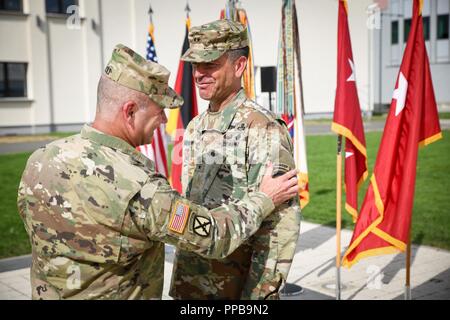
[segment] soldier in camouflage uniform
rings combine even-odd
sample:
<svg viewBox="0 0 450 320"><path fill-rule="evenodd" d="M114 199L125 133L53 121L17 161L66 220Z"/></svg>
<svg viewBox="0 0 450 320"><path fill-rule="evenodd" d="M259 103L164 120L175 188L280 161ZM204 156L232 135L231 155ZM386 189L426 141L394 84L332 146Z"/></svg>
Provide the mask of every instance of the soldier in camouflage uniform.
<svg viewBox="0 0 450 320"><path fill-rule="evenodd" d="M263 219L279 204L295 194L296 179L288 180L289 175L276 179L267 176L261 189L244 197L230 199L214 209L208 209L188 201L172 189L165 178L154 171L154 163L136 150L136 146L150 142L154 128L167 121L163 108L177 108L184 102L168 85L169 72L163 66L147 61L125 46L119 44L114 50L112 58L99 82L97 116L92 126L86 125L79 134L56 141L35 152L29 159L20 184L18 195L18 208L32 245L31 287L33 299L160 299L162 295L164 267L164 241L207 258L224 258L256 231Z"/></svg>
<svg viewBox="0 0 450 320"><path fill-rule="evenodd" d="M263 176L265 164L270 161L274 164L276 174L282 174L294 168L293 145L285 123L274 114L246 98L245 92L241 87L241 78L246 66L248 54L247 30L239 23L227 20L219 20L201 26L192 28L189 35L190 47L182 59L193 64L194 77L202 98L210 101L209 109L191 121L185 132L183 158L183 189L186 197L195 203L203 205L210 209L216 208L231 197L241 197L248 193L257 190ZM263 222L261 229L247 242L225 259L208 260L190 252L177 250L174 265L170 295L176 299L279 299L279 291L288 274L295 251L300 227L301 213L298 196L277 208L276 212Z"/></svg>

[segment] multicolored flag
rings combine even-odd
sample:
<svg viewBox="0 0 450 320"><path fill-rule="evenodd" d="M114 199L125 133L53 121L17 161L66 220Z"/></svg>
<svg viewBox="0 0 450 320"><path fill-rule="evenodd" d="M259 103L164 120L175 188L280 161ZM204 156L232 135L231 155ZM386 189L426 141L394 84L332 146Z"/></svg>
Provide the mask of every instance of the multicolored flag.
<svg viewBox="0 0 450 320"><path fill-rule="evenodd" d="M192 119L198 115L198 110L195 83L193 76L191 64L180 60L175 87L175 91L184 98L184 105L179 109L172 109L170 112L166 130L174 139L174 146L172 152L172 164L170 180L173 188L182 194L182 185L181 181L182 171L182 155L184 130ZM189 48L189 42L188 37L190 26L190 19L188 15L186 22L186 33L182 50L182 56Z"/></svg>
<svg viewBox="0 0 450 320"><path fill-rule="evenodd" d="M338 42L337 85L335 103L334 117L332 125L332 130L338 134L345 137L345 180L346 200L345 209L352 215L354 223L358 215L358 191L360 186L366 179L368 175L368 170L366 145L362 117L357 91L355 75L355 69L348 23L348 8L346 0L339 0L338 33Z"/></svg>
<svg viewBox="0 0 450 320"><path fill-rule="evenodd" d="M251 30L249 20L246 11L242 8L237 8L237 1L228 1L225 8L221 12L220 19L226 19L240 22L243 25L247 28L249 43L249 55L246 69L244 73L243 80L243 86L245 91L248 98L254 100L256 99L256 94L254 76L253 50L252 41Z"/></svg>
<svg viewBox="0 0 450 320"><path fill-rule="evenodd" d="M434 142L442 137L427 53L424 41L423 32L422 10L423 0L414 0L413 9L413 17L409 36L390 108L370 185L362 206L349 247L343 258L343 265L350 267L364 257L376 255L392 253L405 250L409 241L412 216L418 151L418 146L425 146Z"/></svg>
<svg viewBox="0 0 450 320"><path fill-rule="evenodd" d="M281 116L286 122L294 142L294 155L299 175L298 174L300 188L299 192L301 207L302 209L309 203L309 183L306 152L306 147L303 121L304 115L303 90L301 81L300 46L295 0L283 0L282 9L282 21L280 35L278 54L277 79L277 103L274 111Z"/></svg>
<svg viewBox="0 0 450 320"><path fill-rule="evenodd" d="M147 145L139 146L137 149L146 156L151 159L155 162L155 170L161 174L167 177L168 176L167 153L167 145L166 140L164 135L165 131L165 125L161 123L161 126L155 130L153 138L151 145ZM154 26L151 20L149 27L147 39L147 45L146 47L147 51L146 55L146 59L153 62L158 62L158 60L154 44Z"/></svg>

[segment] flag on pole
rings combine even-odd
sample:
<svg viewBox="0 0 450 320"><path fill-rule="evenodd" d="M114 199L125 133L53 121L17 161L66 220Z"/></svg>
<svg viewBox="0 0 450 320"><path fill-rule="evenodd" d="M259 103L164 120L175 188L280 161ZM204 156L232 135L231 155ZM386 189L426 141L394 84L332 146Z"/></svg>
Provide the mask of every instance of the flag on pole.
<svg viewBox="0 0 450 320"><path fill-rule="evenodd" d="M275 109L275 113L279 114L286 122L294 142L294 157L296 162L296 166L299 171L299 192L301 208L303 208L309 203L309 185L304 128L303 120L304 116L303 89L301 80L300 45L295 0L283 0L282 9L282 20L278 52L277 81L277 103Z"/></svg>
<svg viewBox="0 0 450 320"><path fill-rule="evenodd" d="M244 73L243 80L243 86L247 96L249 99L254 100L256 99L256 94L254 77L253 48L252 43L251 30L249 20L246 11L242 8L237 8L237 2L232 0L228 0L225 9L221 10L220 19L226 19L240 22L243 25L247 28L249 44L249 55L246 69Z"/></svg>
<svg viewBox="0 0 450 320"><path fill-rule="evenodd" d="M434 142L442 137L428 59L423 34L423 24L421 12L423 1L419 0L414 0L413 9L413 17L409 36L389 112L370 184L363 203L361 209L349 247L343 258L343 265L350 267L362 258L369 256L392 253L405 250L409 241L415 184L418 146L425 146Z"/></svg>
<svg viewBox="0 0 450 320"><path fill-rule="evenodd" d="M355 75L355 69L348 23L348 8L346 0L339 0L338 29L338 43L337 86L335 104L334 117L332 125L332 130L338 134L345 137L345 179L346 201L345 208L352 216L355 223L358 213L358 191L360 186L366 179L368 175L368 169L366 147L363 124L357 91Z"/></svg>
<svg viewBox="0 0 450 320"><path fill-rule="evenodd" d="M155 170L161 174L167 177L168 176L167 153L167 143L164 135L165 131L165 125L161 123L161 126L155 130L153 138L151 145L147 145L139 146L137 149L142 153L149 158L154 161L155 165ZM153 62L158 62L158 60L154 44L154 26L152 20L149 26L147 38L146 53L146 59ZM152 12L150 8L150 15Z"/></svg>
<svg viewBox="0 0 450 320"><path fill-rule="evenodd" d="M192 119L198 115L197 101L195 84L192 71L192 64L180 60L175 87L175 91L184 98L184 104L182 108L170 110L169 119L165 130L174 138L174 146L172 152L172 164L170 180L173 188L182 194L182 185L181 181L182 169L182 155L184 130ZM189 48L189 42L188 37L190 26L190 19L188 15L186 22L186 33L182 50L182 56Z"/></svg>

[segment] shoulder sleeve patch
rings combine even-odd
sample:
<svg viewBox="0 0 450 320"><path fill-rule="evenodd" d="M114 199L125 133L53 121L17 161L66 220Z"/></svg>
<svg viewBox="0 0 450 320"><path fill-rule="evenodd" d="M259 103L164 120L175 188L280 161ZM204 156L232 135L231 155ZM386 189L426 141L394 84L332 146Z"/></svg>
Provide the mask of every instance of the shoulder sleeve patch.
<svg viewBox="0 0 450 320"><path fill-rule="evenodd" d="M290 169L288 165L283 163L276 163L275 165L274 163L273 173L273 177L277 177L282 175L288 172Z"/></svg>
<svg viewBox="0 0 450 320"><path fill-rule="evenodd" d="M180 234L184 234L184 232L187 222L189 218L190 210L189 206L179 201L175 203L175 205L172 212L169 224L169 230Z"/></svg>
<svg viewBox="0 0 450 320"><path fill-rule="evenodd" d="M282 118L278 117L277 116L276 120L279 124L287 128L288 127L287 124Z"/></svg>
<svg viewBox="0 0 450 320"><path fill-rule="evenodd" d="M141 190L141 195L143 198L144 199L152 199L155 194L157 190L157 185L155 184L146 184Z"/></svg>
<svg viewBox="0 0 450 320"><path fill-rule="evenodd" d="M201 216L196 215L198 216L194 216L193 227L193 232L197 235L198 235L202 237L209 237L209 236L211 232L211 220L208 218Z"/></svg>

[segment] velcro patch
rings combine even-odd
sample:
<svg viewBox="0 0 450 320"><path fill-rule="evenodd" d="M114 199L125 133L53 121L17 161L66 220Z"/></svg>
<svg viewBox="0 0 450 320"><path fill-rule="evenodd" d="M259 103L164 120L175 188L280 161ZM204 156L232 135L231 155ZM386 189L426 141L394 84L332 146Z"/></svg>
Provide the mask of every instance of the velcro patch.
<svg viewBox="0 0 450 320"><path fill-rule="evenodd" d="M277 177L282 175L288 172L290 169L288 165L281 163L276 163L278 164L274 164L273 169L273 177Z"/></svg>
<svg viewBox="0 0 450 320"><path fill-rule="evenodd" d="M210 219L200 216L195 216L193 224L193 229L194 233L202 237L207 237L210 235L211 229L211 223Z"/></svg>
<svg viewBox="0 0 450 320"><path fill-rule="evenodd" d="M178 201L175 205L173 209L172 214L169 225L169 230L170 230L177 233L182 234L184 233L185 227L189 217L190 209L188 205L182 203L182 202Z"/></svg>

